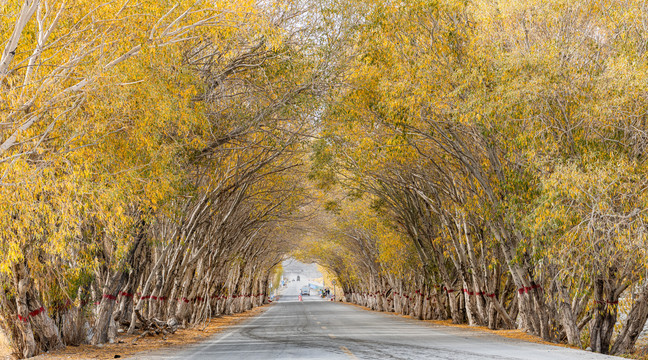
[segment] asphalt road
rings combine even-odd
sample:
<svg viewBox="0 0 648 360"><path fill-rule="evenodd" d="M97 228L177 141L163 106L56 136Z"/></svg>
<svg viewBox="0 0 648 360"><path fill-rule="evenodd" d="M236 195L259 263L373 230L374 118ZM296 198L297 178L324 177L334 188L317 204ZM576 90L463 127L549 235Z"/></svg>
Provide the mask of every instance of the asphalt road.
<svg viewBox="0 0 648 360"><path fill-rule="evenodd" d="M301 284L292 281L282 298L261 315L231 328L202 343L173 352L167 350L163 353L146 355L135 359L243 359L247 360L292 359L514 359L620 359L589 352L504 338L495 335L464 329L440 326L387 314L366 311L350 305L325 301L314 296L304 298L302 302L297 301L297 289Z"/></svg>

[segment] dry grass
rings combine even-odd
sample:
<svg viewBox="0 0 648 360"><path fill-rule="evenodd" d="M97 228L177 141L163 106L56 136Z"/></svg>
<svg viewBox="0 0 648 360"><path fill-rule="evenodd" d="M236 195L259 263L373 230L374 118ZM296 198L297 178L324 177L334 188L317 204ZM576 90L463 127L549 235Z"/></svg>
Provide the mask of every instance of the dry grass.
<svg viewBox="0 0 648 360"><path fill-rule="evenodd" d="M204 326L188 329L180 329L174 334L168 336L167 340L163 340L161 336L152 336L143 338L134 342L137 337L136 335L119 335L117 343L100 346L84 345L76 347L67 347L62 350L39 356L33 359L44 360L82 360L95 360L114 359L116 354L123 358L135 355L140 355L163 348L181 347L181 346L200 342L211 336L224 330L229 326L236 324L245 319L259 315L266 310L268 305L265 305L240 314L230 315L212 319L209 323Z"/></svg>
<svg viewBox="0 0 648 360"><path fill-rule="evenodd" d="M635 352L622 356L630 359L643 360L648 360L648 346L644 345L640 346L636 346Z"/></svg>

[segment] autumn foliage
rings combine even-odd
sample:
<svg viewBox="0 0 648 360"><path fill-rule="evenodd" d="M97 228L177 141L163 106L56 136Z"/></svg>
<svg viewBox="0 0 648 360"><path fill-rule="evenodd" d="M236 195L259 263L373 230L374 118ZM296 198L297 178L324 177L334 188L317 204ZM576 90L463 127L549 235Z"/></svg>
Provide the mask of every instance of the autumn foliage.
<svg viewBox="0 0 648 360"><path fill-rule="evenodd" d="M193 326L217 315L238 312L267 302L268 286L281 260L296 249L295 232L307 229L299 255L316 261L335 274L347 300L376 309L499 329L520 328L545 339L617 355L632 351L648 317L647 235L648 66L646 62L648 11L643 1L435 0L351 0L114 1L9 0L0 3L0 325L19 357L28 357L68 345L113 342L118 330L141 334L174 332L178 326Z"/></svg>
<svg viewBox="0 0 648 360"><path fill-rule="evenodd" d="M293 169L301 164L300 154L308 149L304 140L315 93L325 79L326 63L316 56L305 58L302 52L314 51L312 30L302 25L314 14L296 2L110 1L77 1L27 0L2 2L0 32L3 49L0 65L0 324L18 357L28 357L67 345L113 341L119 328L130 333L166 335L179 327L199 324L214 316L243 311L266 302L273 269L291 248L279 228L297 212L303 197L302 183Z"/></svg>
<svg viewBox="0 0 648 360"><path fill-rule="evenodd" d="M648 20L643 2L589 1L415 1L365 1L349 3L343 11L362 14L352 20L352 45L345 85L335 91L322 119L322 140L314 147L312 176L329 195L322 201L337 218L328 243L314 242L311 256L336 271L349 300L377 309L496 328L521 328L550 341L567 343L600 352L620 354L632 350L648 316L646 180L647 123L645 33L641 30Z"/></svg>

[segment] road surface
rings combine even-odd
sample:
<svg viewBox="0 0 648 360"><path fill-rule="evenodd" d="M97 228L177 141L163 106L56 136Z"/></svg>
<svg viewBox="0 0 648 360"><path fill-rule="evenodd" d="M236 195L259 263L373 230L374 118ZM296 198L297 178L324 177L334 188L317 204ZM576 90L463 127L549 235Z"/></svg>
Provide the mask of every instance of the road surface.
<svg viewBox="0 0 648 360"><path fill-rule="evenodd" d="M139 356L132 359L195 359L199 360L216 359L243 359L248 360L295 359L462 359L621 359L583 351L514 340L472 330L441 326L382 313L366 311L354 306L322 300L314 296L305 296L301 303L297 298L298 289L307 281L296 282L290 281L282 298L261 315L234 326L202 343L179 350Z"/></svg>

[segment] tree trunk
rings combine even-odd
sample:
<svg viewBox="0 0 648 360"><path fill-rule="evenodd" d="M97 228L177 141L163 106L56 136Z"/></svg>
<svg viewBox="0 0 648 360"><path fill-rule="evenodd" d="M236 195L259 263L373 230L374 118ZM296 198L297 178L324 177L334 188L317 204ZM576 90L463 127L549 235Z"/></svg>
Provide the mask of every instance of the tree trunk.
<svg viewBox="0 0 648 360"><path fill-rule="evenodd" d="M567 337L568 344L579 347L581 346L580 337L580 332L578 328L575 315L573 312L569 302L567 300L568 298L566 294L565 294L568 290L561 286L558 290L560 298L559 300L559 308L560 320Z"/></svg>
<svg viewBox="0 0 648 360"><path fill-rule="evenodd" d="M29 321L29 310L27 300L27 294L31 285L25 264L21 263L15 265L14 269L15 275L15 280L17 292L16 297L17 318L16 323L17 331L20 335L19 343L16 344L16 346L24 358L34 357L37 353L37 347L31 324Z"/></svg>
<svg viewBox="0 0 648 360"><path fill-rule="evenodd" d="M115 308L118 291L122 286L127 277L125 273L121 271L117 271L110 279L104 287L101 301L99 305L96 320L94 326L94 333L91 342L94 345L101 344L114 341L114 336L112 339L109 333L110 327L114 321L113 318L113 313Z"/></svg>
<svg viewBox="0 0 648 360"><path fill-rule="evenodd" d="M48 316L48 312L39 300L37 291L32 288L28 291L27 296L30 312L30 318L33 328L38 339L42 351L47 351L59 349L64 347L58 328L53 320Z"/></svg>
<svg viewBox="0 0 648 360"><path fill-rule="evenodd" d="M610 344L617 316L617 310L618 298L604 299L604 279L596 279L594 287L594 297L596 304L593 320L590 329L590 346L592 351L607 354L610 348ZM610 291L611 295L614 292Z"/></svg>
<svg viewBox="0 0 648 360"><path fill-rule="evenodd" d="M630 352L633 348L648 319L648 285L645 284L639 297L633 305L631 310L627 316L626 322L612 347L610 353L620 355Z"/></svg>

